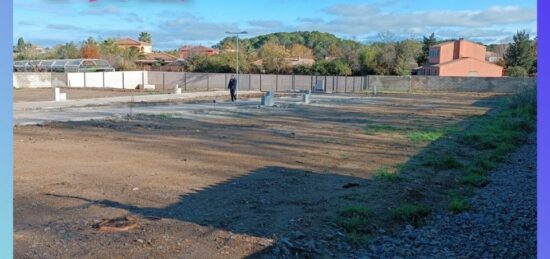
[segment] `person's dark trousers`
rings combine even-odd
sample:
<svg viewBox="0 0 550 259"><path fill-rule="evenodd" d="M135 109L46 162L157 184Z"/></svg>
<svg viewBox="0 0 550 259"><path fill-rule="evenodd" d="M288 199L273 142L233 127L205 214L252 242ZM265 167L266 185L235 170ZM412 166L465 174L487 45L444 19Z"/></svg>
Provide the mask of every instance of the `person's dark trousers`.
<svg viewBox="0 0 550 259"><path fill-rule="evenodd" d="M233 102L237 100L237 98L235 92L235 90L233 89L230 90L231 100Z"/></svg>

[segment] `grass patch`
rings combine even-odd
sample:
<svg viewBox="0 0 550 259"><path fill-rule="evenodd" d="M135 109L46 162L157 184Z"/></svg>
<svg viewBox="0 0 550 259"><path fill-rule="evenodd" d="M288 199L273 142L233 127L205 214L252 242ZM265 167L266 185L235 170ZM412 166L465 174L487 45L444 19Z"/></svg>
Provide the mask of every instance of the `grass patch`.
<svg viewBox="0 0 550 259"><path fill-rule="evenodd" d="M396 132L402 130L401 128L396 126L385 124L369 124L365 130L366 135L367 134L371 134L379 132Z"/></svg>
<svg viewBox="0 0 550 259"><path fill-rule="evenodd" d="M408 133L407 137L411 142L415 143L432 142L440 138L444 135L444 131L432 130L434 131L415 131Z"/></svg>
<svg viewBox="0 0 550 259"><path fill-rule="evenodd" d="M438 156L434 154L432 154L425 156L422 160L422 165L431 167L435 169L436 170L445 170L462 168L463 167L462 163L457 160L454 155L448 154L442 156Z"/></svg>
<svg viewBox="0 0 550 259"><path fill-rule="evenodd" d="M342 208L338 215L337 221L340 226L346 230L348 242L358 246L366 244L368 240L368 236L374 229L371 219L373 215L372 210L367 207L360 205L353 205Z"/></svg>
<svg viewBox="0 0 550 259"><path fill-rule="evenodd" d="M470 209L470 206L466 199L457 197L454 197L451 201L448 207L448 211L454 214L456 214L464 212Z"/></svg>
<svg viewBox="0 0 550 259"><path fill-rule="evenodd" d="M398 207L392 210L392 217L397 220L416 226L418 226L424 223L425 218L429 216L432 212L431 208L425 205L417 204L406 204Z"/></svg>
<svg viewBox="0 0 550 259"><path fill-rule="evenodd" d="M162 113L158 115L158 118L161 120L167 120L172 118L172 115L164 113Z"/></svg>
<svg viewBox="0 0 550 259"><path fill-rule="evenodd" d="M470 171L463 175L461 179L461 183L474 186L477 187L482 187L486 186L489 182L489 178L486 176L478 172L474 171Z"/></svg>
<svg viewBox="0 0 550 259"><path fill-rule="evenodd" d="M379 179L383 181L390 182L396 182L401 180L401 178L398 174L398 171L390 171L387 166L382 166L377 169L376 174Z"/></svg>

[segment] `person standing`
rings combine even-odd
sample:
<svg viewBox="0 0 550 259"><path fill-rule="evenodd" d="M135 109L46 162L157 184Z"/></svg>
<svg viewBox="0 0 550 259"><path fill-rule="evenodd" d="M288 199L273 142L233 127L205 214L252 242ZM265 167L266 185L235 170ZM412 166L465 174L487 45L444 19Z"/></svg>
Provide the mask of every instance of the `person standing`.
<svg viewBox="0 0 550 259"><path fill-rule="evenodd" d="M234 102L237 100L236 94L237 80L234 75L231 75L231 79L229 80L228 87L229 91L230 89L231 101Z"/></svg>

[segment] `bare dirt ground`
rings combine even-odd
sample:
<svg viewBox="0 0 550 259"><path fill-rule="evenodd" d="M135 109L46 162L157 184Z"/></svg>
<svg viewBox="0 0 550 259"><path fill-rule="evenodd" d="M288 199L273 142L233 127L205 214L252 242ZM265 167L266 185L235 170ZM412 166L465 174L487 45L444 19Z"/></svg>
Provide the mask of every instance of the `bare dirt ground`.
<svg viewBox="0 0 550 259"><path fill-rule="evenodd" d="M61 92L67 93L67 97L72 100L93 98L112 97L124 96L133 95L140 95L155 94L168 93L171 91L165 90L146 91L138 90L107 89L95 88L97 89L71 88L61 88ZM14 89L14 94L13 98L14 102L24 102L47 101L52 101L52 89L48 88L40 88L34 89L27 88L23 89Z"/></svg>
<svg viewBox="0 0 550 259"><path fill-rule="evenodd" d="M387 209L405 197L404 185L394 188L387 183L375 180L375 171L382 166L393 167L417 155L429 143L413 143L404 135L385 132L365 133L365 128L372 124L392 125L411 131L424 128L442 128L457 124L469 116L480 115L488 111L492 104L487 95L467 94L447 95L393 95L389 98L327 98L308 105L285 105L269 108L249 108L231 111L226 110L204 109L191 118L167 114L152 116L139 115L132 120L114 120L60 123L41 126L15 127L14 132L15 178L15 256L19 258L217 258L273 257L272 244L283 237L292 236L306 240L313 240L313 246L329 257L336 256L350 250L341 229L333 221L340 207L362 200L379 215L387 214ZM92 226L101 221L127 215L138 217L138 229L116 233L100 233ZM380 233L393 231L402 226L389 222L379 221ZM358 184L356 188L341 188L348 183Z"/></svg>

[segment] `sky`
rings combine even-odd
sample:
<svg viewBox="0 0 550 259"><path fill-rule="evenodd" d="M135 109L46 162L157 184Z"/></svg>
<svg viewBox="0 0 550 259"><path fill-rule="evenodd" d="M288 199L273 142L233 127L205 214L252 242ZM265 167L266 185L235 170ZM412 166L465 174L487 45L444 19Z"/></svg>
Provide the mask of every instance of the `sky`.
<svg viewBox="0 0 550 259"><path fill-rule="evenodd" d="M34 44L49 47L71 41L79 43L90 37L101 39L116 37L129 37L137 39L140 32L147 31L152 35L154 50L168 50L178 48L182 45L214 45L226 36L225 31L248 31L247 37L276 32L309 31L318 31L332 33L340 37L366 43L379 40L381 35L391 35L396 39L414 38L418 39L433 32L439 39L462 38L487 44L509 42L513 34L519 30L526 30L532 37L536 36L536 0L462 0L458 1L422 0L243 0L236 1L207 0L14 0L14 45L20 36Z"/></svg>

